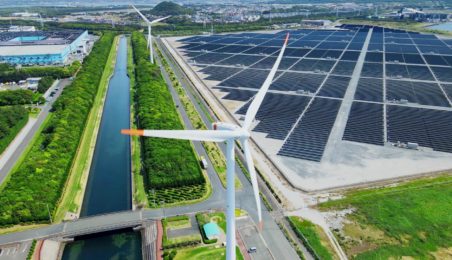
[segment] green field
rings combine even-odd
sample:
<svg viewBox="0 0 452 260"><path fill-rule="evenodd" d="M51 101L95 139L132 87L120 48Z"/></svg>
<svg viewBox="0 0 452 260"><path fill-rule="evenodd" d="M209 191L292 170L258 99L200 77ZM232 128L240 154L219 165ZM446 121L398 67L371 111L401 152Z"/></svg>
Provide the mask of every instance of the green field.
<svg viewBox="0 0 452 260"><path fill-rule="evenodd" d="M190 259L195 260L201 259L216 260L221 260L226 259L226 251L224 247L220 247L218 248L211 246L209 247L201 247L179 250L178 250L174 260L186 260ZM239 260L243 260L244 258L240 251L238 247L236 247L236 259Z"/></svg>
<svg viewBox="0 0 452 260"><path fill-rule="evenodd" d="M344 199L324 203L319 206L323 209L342 209L351 207L355 209L354 213L350 214L348 218L353 222L345 226L341 232L336 231L340 241L349 255L361 259L398 259L402 257L413 257L419 259L443 258L442 254L451 255L450 248L452 244L452 176L448 174L439 177L416 180L393 187L355 191L348 193Z"/></svg>
<svg viewBox="0 0 452 260"><path fill-rule="evenodd" d="M333 259L332 248L329 246L328 241L326 236L320 228L311 222L292 215L289 219L291 225L297 235L302 241L306 248L321 259Z"/></svg>

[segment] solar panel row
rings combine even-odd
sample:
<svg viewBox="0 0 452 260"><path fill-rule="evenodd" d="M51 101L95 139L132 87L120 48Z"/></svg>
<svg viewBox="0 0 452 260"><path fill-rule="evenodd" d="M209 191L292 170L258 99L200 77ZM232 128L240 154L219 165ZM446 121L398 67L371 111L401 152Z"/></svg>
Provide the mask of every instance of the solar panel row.
<svg viewBox="0 0 452 260"><path fill-rule="evenodd" d="M452 41L442 41L435 36L378 27L355 25L343 25L342 28L351 30L315 30L305 29L292 31L290 42L280 66L280 70L271 86L269 91L282 91L268 93L257 116L258 123L252 131L267 133L267 138L286 140L278 154L279 155L320 162L343 97L349 85L350 79L370 28L374 28L354 98L362 102L353 102L345 130L343 140L379 145L384 145L383 130L383 104L364 102L405 101L430 106L451 107L450 101L445 96L452 97L452 65ZM274 34L248 33L194 37L183 40L185 44L182 48L186 55L197 64L211 65L200 70L210 80L222 81L216 88L227 93L221 98L225 99L246 102L236 113L244 114L252 98L265 79L276 58L285 36L285 30ZM452 152L450 143L443 144L439 142L450 127L448 121L451 113L440 113L436 110L423 111L426 109L411 110L404 106L388 105L388 142L418 140L422 146L431 147L436 150ZM429 123L439 129L435 130L430 127L420 127L423 115L432 117L442 123ZM313 96L315 98L299 122L293 126ZM383 92L383 74L385 70L386 76L386 98ZM437 77L441 84L434 83ZM412 111L415 115L407 116ZM409 122L412 118L414 125ZM287 136L293 127L293 131Z"/></svg>
<svg viewBox="0 0 452 260"><path fill-rule="evenodd" d="M321 159L329 137L332 128L334 124L341 101L337 100L318 98L316 98L309 107L293 131L289 136L281 149L278 153L278 155L319 162Z"/></svg>
<svg viewBox="0 0 452 260"><path fill-rule="evenodd" d="M358 142L377 145L384 145L383 121L384 123L383 114L383 104L368 103L358 102L353 102L345 130L343 137L343 140Z"/></svg>
<svg viewBox="0 0 452 260"><path fill-rule="evenodd" d="M452 132L452 111L446 111L397 106L388 106L387 120L388 124L388 141L395 143L399 142L406 143L410 142L417 143L421 146L425 147L429 147L436 151L439 151L452 153L452 138L447 138Z"/></svg>

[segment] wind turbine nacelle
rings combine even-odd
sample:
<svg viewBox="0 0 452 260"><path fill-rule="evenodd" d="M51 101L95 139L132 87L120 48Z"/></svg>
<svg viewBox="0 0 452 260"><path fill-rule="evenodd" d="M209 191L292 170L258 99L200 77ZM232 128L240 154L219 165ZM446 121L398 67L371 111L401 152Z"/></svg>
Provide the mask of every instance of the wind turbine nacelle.
<svg viewBox="0 0 452 260"><path fill-rule="evenodd" d="M215 122L213 123L212 124L212 129L215 130L226 130L233 131L238 130L241 128L236 125L230 123L220 122Z"/></svg>

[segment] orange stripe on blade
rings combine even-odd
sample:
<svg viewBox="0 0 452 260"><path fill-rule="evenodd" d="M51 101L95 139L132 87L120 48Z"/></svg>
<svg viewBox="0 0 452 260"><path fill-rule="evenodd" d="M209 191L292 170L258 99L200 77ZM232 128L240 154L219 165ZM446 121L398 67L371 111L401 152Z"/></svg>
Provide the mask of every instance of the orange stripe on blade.
<svg viewBox="0 0 452 260"><path fill-rule="evenodd" d="M287 33L286 38L284 44L285 45L287 45L289 39L289 35L291 34Z"/></svg>
<svg viewBox="0 0 452 260"><path fill-rule="evenodd" d="M139 136L143 136L144 134L144 130L136 129L123 129L122 131L121 129L121 134L128 135Z"/></svg>

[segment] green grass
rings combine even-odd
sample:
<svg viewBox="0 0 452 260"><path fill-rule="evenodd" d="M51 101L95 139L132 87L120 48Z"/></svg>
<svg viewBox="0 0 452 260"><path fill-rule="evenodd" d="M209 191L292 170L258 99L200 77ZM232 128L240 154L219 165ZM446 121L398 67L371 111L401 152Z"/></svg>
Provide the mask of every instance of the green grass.
<svg viewBox="0 0 452 260"><path fill-rule="evenodd" d="M131 136L132 167L133 179L134 184L133 199L136 205L140 207L145 207L149 204L145 190L144 179L141 169L142 169L141 160L141 151L140 140L138 136ZM131 117L131 128L136 129L138 128L136 120L136 113L133 98L135 94L136 89L135 82L135 66L133 58L133 49L130 37L128 37L128 63L127 68L130 81L131 91L131 99L130 103Z"/></svg>
<svg viewBox="0 0 452 260"><path fill-rule="evenodd" d="M355 191L349 192L344 199L324 203L319 206L323 209L340 209L352 207L357 210L348 218L363 230L376 229L385 235L365 242L372 244L367 251L357 252L356 259L376 259L399 258L403 256L409 256L417 258L433 258L432 252L452 246L452 217L451 213L452 205L452 176L448 174L439 177L423 179L409 182L393 187ZM345 232L345 236L350 236L356 241L366 240L367 232L356 232L352 235ZM352 254L354 250L352 246L348 246L348 253Z"/></svg>
<svg viewBox="0 0 452 260"><path fill-rule="evenodd" d="M148 192L148 198L150 208L155 208L173 206L177 206L196 203L201 201L209 197L212 191L210 185L210 181L205 184L188 185L175 188L156 189L153 191Z"/></svg>
<svg viewBox="0 0 452 260"><path fill-rule="evenodd" d="M75 158L70 171L68 180L65 186L62 197L55 214L54 221L59 221L63 220L67 212L78 212L81 206L84 189L85 184L83 182L87 180L87 176L83 177L88 173L94 151L99 126L101 121L103 106L108 88L109 80L114 71L117 53L116 49L119 38L120 37L116 36L113 44L99 84L99 88L89 115L86 124Z"/></svg>
<svg viewBox="0 0 452 260"><path fill-rule="evenodd" d="M190 259L195 260L202 259L217 260L221 260L226 259L226 251L224 247L217 248L213 246L209 246L205 247L201 247L179 250L178 250L176 255L174 259L177 260L186 260ZM243 260L244 258L240 251L238 247L236 247L236 259L239 260Z"/></svg>
<svg viewBox="0 0 452 260"><path fill-rule="evenodd" d="M203 213L198 213L197 216L198 225L202 228L203 225L208 223L211 222L216 222L218 225L223 231L224 232L226 232L226 218L224 213L223 212L205 213L207 212Z"/></svg>
<svg viewBox="0 0 452 260"><path fill-rule="evenodd" d="M176 216L168 217L164 219L163 218L163 223L166 228L171 229L177 229L191 227L190 219L188 216L184 215L178 215Z"/></svg>
<svg viewBox="0 0 452 260"><path fill-rule="evenodd" d="M309 221L300 218L292 215L289 219L292 227L297 235L303 242L310 252L314 252L314 255L318 256L318 258L323 259L333 259L333 255L330 251L324 244L328 242L322 240L321 236L319 235L320 231L318 227Z"/></svg>

